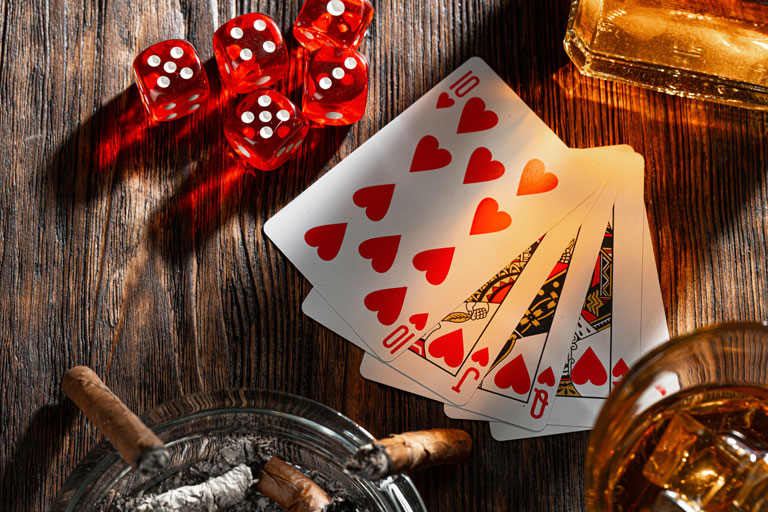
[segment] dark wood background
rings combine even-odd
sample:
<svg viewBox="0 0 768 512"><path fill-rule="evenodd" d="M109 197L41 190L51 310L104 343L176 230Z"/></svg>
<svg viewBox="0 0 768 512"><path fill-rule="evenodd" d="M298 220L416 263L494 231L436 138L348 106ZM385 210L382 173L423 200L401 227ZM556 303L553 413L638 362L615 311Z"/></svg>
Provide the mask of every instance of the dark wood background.
<svg viewBox="0 0 768 512"><path fill-rule="evenodd" d="M129 67L134 56L150 44L176 36L192 41L202 56L216 91L220 89L212 59L211 35L217 26L234 16L254 10L270 14L289 35L300 1L10 0L3 1L0 70L0 415L0 511L46 510L64 479L100 436L60 393L60 380L68 367L88 363L137 412L187 393L236 386L264 387L305 395L339 410L377 434L443 425L468 429L476 440L476 450L467 465L424 472L414 478L431 510L582 510L583 462L587 433L505 443L492 441L486 424L448 420L439 404L363 380L357 371L363 353L303 316L299 307L310 286L262 234L263 222L465 60L481 55L568 145L579 147L629 143L646 158L646 197L668 319L673 334L714 322L768 318L767 248L768 222L768 115L668 96L581 76L561 49L569 0L418 0L377 2L375 20L363 50L372 64L370 105L362 121L348 129L313 130L297 158L275 173L247 172L222 137L222 117L228 101L212 101L204 113L156 127L146 126ZM287 91L298 101L296 66L287 81Z"/></svg>

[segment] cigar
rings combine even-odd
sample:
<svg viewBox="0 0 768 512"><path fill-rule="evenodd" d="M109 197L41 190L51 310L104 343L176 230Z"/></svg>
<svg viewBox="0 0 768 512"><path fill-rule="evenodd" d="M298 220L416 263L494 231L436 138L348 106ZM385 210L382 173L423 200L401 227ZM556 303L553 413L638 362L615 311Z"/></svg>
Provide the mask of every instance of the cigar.
<svg viewBox="0 0 768 512"><path fill-rule="evenodd" d="M109 441L121 455L125 462L142 473L149 474L155 473L163 469L170 459L170 454L161 440L112 392L90 368L83 366L78 366L70 369L65 375L62 381L62 390Z"/></svg>
<svg viewBox="0 0 768 512"><path fill-rule="evenodd" d="M242 501L251 485L257 491L266 496L278 505L289 512L330 512L332 501L320 487L302 473L280 459L273 456L259 469L258 464L254 465L240 464L224 474L195 485L182 486L157 495L147 495L126 501L127 508L136 512L165 511L183 510L187 512L208 512L224 510Z"/></svg>
<svg viewBox="0 0 768 512"><path fill-rule="evenodd" d="M280 459L273 456L266 463L259 474L255 489L271 499L289 512L324 512L331 506L331 500L319 485L302 473Z"/></svg>
<svg viewBox="0 0 768 512"><path fill-rule="evenodd" d="M183 510L187 512L206 512L223 510L240 502L245 496L248 489L254 481L250 467L245 464L240 464L224 474L199 484L179 487L165 492L161 494L145 496L130 501L128 508L135 512L143 512Z"/></svg>
<svg viewBox="0 0 768 512"><path fill-rule="evenodd" d="M345 468L348 473L371 480L380 479L387 476L441 465L460 462L467 457L471 450L472 440L466 431L454 429L432 429L434 430L416 431L393 435L362 447L347 461Z"/></svg>

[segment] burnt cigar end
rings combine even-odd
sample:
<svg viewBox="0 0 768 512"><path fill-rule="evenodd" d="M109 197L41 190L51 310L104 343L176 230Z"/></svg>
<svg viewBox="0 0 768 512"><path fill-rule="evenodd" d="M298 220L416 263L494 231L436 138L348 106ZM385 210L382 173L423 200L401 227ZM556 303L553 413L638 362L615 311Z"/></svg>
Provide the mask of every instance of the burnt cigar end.
<svg viewBox="0 0 768 512"><path fill-rule="evenodd" d="M371 480L382 478L388 474L390 463L384 446L377 443L370 443L359 448L355 455L348 460L345 465L345 471L350 474Z"/></svg>
<svg viewBox="0 0 768 512"><path fill-rule="evenodd" d="M160 472L166 467L170 461L171 456L169 450L163 446L161 447L153 447L140 454L136 462L136 469L143 474L154 474Z"/></svg>

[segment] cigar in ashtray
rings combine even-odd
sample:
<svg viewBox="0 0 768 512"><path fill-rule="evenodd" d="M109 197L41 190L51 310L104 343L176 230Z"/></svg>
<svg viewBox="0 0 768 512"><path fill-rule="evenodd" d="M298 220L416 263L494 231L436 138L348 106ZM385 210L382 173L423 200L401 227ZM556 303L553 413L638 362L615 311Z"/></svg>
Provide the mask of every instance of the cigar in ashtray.
<svg viewBox="0 0 768 512"><path fill-rule="evenodd" d="M78 366L70 369L65 375L62 382L62 390L109 441L129 465L143 473L151 474L162 470L168 463L170 455L164 444L102 381L89 367Z"/></svg>
<svg viewBox="0 0 768 512"><path fill-rule="evenodd" d="M275 503L289 512L332 512L334 504L322 488L302 473L277 457L272 456L259 470L243 463L225 473L199 484L179 487L159 494L128 500L128 509L135 512L168 511L213 512L226 509L243 501L249 488L253 486L256 491L271 499Z"/></svg>
<svg viewBox="0 0 768 512"><path fill-rule="evenodd" d="M218 511L242 500L247 489L254 484L256 490L290 512L324 512L332 502L326 493L311 479L277 457L271 457L259 468L255 478L251 468L243 463L224 474L197 485L180 487L158 495L148 496L133 501L131 508L138 511L162 510ZM143 473L155 473L163 469L170 459L170 454L163 443L103 382L89 367L79 366L71 369L66 373L62 382L62 390L111 443L129 465Z"/></svg>
<svg viewBox="0 0 768 512"><path fill-rule="evenodd" d="M141 495L135 498L122 498L118 509L141 512L177 510L215 512L245 501L249 492L254 491L268 498L288 512L342 512L358 510L350 499L337 496L334 500L313 480L280 458L260 450L249 461L222 469L202 483L180 486L157 494ZM144 472L156 472L165 467L170 459L170 454L160 439L108 389L93 371L85 367L76 367L68 371L62 383L63 390L110 441L132 467ZM390 475L459 461L465 458L471 449L472 441L467 432L451 429L437 429L394 435L363 447L345 464L349 473L370 479L378 479ZM110 498L105 510L110 510L113 502Z"/></svg>
<svg viewBox="0 0 768 512"><path fill-rule="evenodd" d="M472 439L466 431L454 429L434 429L396 434L361 447L354 456L346 462L345 469L350 474L368 479L375 480L391 475L419 470L440 465L460 462L468 456L472 447Z"/></svg>
<svg viewBox="0 0 768 512"><path fill-rule="evenodd" d="M162 493L129 500L129 511L146 512L161 510L218 511L245 500L247 491L251 487L289 512L344 512L358 510L350 498L332 500L317 483L278 457L272 456L262 465L242 464L219 476L197 485L178 487ZM394 435L363 447L346 463L347 470L355 475L373 479L463 460L471 449L472 440L465 431L446 429L436 429Z"/></svg>

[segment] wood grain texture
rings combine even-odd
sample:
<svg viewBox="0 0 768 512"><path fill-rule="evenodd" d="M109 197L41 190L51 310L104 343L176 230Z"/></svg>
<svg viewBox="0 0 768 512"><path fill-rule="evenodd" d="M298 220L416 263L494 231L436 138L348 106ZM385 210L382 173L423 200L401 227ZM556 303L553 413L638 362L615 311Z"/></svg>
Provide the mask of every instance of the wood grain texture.
<svg viewBox="0 0 768 512"><path fill-rule="evenodd" d="M381 0L363 51L372 63L370 104L364 120L348 129L313 130L297 158L276 173L247 172L222 138L222 117L230 101L213 101L203 113L155 128L145 126L129 63L144 48L165 38L182 37L194 43L213 78L211 36L220 23L248 11L268 12L289 35L300 1L138 0L132 1L14 0L3 2L0 60L0 420L0 511L47 510L61 483L99 437L59 391L63 373L74 364L89 364L133 410L140 412L186 393L236 386L266 387L304 395L337 409L377 434L444 426L470 430L476 449L466 466L428 470L414 478L431 510L581 510L586 433L499 444L491 439L487 425L446 419L439 404L362 380L357 370L363 353L300 314L300 303L311 287L262 234L263 222L470 56L481 55L565 142L574 147L629 143L646 158L646 198L670 327L674 334L713 322L768 318L768 182L768 114L682 99L580 76L561 49L569 0ZM300 68L293 66L285 90L297 100Z"/></svg>

